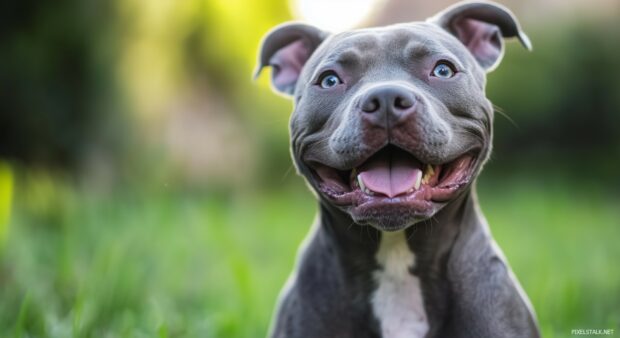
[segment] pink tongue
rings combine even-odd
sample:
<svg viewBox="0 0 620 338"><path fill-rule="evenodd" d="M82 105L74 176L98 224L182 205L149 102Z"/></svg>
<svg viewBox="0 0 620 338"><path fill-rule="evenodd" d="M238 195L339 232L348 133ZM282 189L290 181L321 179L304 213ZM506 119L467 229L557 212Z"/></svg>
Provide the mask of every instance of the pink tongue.
<svg viewBox="0 0 620 338"><path fill-rule="evenodd" d="M409 190L413 188L418 177L422 175L421 166L412 156L396 156L392 153L382 152L369 159L363 166L359 168L359 175L365 186L371 191L383 194L391 198L405 193Z"/></svg>

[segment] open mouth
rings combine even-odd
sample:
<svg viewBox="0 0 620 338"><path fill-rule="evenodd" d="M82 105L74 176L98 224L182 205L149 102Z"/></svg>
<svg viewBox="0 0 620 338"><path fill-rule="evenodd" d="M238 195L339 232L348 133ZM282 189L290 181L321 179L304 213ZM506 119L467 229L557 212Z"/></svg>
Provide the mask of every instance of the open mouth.
<svg viewBox="0 0 620 338"><path fill-rule="evenodd" d="M475 157L470 151L447 163L439 164L424 163L416 159L411 153L389 144L374 154L360 165L350 170L339 170L320 164L315 164L311 166L314 170L319 190L337 205L351 205L355 207L375 205L385 205L404 204L422 213L432 207L432 202L444 202L450 200L463 187L468 184L473 176Z"/></svg>

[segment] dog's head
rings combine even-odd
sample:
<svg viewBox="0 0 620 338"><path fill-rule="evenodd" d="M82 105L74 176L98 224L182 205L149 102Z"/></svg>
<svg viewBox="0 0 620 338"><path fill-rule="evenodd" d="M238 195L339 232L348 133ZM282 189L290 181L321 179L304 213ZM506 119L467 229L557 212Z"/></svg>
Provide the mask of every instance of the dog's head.
<svg viewBox="0 0 620 338"><path fill-rule="evenodd" d="M398 230L430 217L468 188L490 152L492 133L493 107L485 95L485 74L495 68L503 56L503 38L516 37L529 49L529 42L512 13L502 6L486 3L458 3L424 22L401 24L385 27L356 30L330 35L312 26L296 23L280 25L267 34L262 43L257 74L266 66L272 66L272 85L279 92L293 97L295 106L290 125L292 153L298 169L325 202L344 210L356 223L374 226L381 230Z"/></svg>

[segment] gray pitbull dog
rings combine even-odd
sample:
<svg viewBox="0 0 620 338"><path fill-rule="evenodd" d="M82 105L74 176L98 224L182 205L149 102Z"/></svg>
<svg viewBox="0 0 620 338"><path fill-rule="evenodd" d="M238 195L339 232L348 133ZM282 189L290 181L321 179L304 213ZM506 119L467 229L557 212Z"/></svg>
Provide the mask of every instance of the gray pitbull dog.
<svg viewBox="0 0 620 338"><path fill-rule="evenodd" d="M282 292L269 335L280 338L313 337L372 337L395 338L435 337L456 338L540 337L532 307L491 236L488 226L479 208L473 184L491 150L493 107L485 95L486 74L497 66L503 55L503 38L517 37L529 50L529 40L510 11L499 5L486 2L458 3L426 21L351 31L330 35L311 25L292 23L277 26L267 34L262 43L257 74L266 66L272 66L272 85L277 91L294 97L294 110L290 123L292 155L297 168L318 196L320 213L299 254L297 268Z"/></svg>

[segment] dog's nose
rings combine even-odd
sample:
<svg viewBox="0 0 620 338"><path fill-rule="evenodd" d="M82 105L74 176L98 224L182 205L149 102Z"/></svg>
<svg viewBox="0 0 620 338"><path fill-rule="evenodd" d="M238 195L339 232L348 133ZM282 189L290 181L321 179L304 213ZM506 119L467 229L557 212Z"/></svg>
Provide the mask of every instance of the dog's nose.
<svg viewBox="0 0 620 338"><path fill-rule="evenodd" d="M387 122L386 118L397 119L409 112L415 109L416 99L415 94L409 89L403 86L395 85L383 85L370 89L362 98L360 107L365 117L382 124Z"/></svg>

